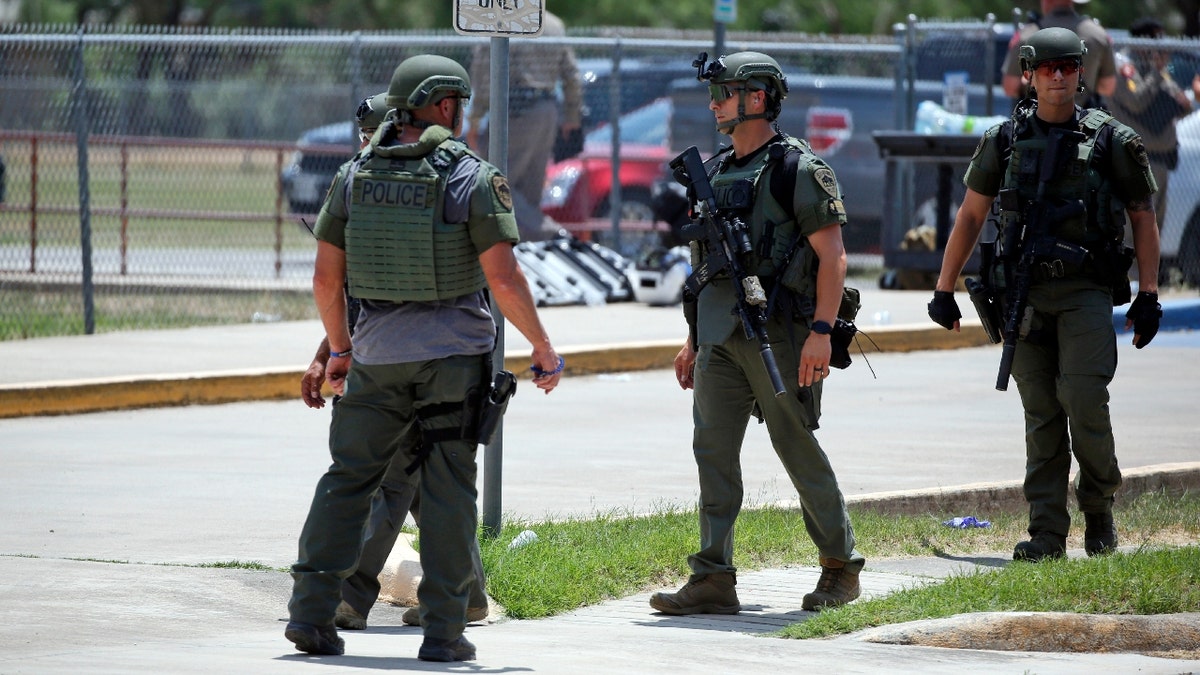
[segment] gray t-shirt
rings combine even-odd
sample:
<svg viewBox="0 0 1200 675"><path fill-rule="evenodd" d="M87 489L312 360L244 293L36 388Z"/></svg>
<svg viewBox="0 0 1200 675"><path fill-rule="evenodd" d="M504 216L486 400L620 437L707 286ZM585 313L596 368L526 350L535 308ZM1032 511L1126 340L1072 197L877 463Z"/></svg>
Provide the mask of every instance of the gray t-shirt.
<svg viewBox="0 0 1200 675"><path fill-rule="evenodd" d="M458 355L476 355L490 352L495 344L496 329L483 290L447 301L395 303L362 299L362 307L353 336L354 359L366 365L385 365L438 359Z"/></svg>

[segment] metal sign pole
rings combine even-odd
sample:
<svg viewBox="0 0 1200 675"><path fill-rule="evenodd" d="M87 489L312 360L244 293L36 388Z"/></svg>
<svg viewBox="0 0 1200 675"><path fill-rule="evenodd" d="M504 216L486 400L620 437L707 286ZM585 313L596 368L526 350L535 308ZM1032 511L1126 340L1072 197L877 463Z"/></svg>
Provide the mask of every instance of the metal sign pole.
<svg viewBox="0 0 1200 675"><path fill-rule="evenodd" d="M489 161L498 167L502 173L507 174L507 163L509 127L509 39L505 37L492 37L491 41L489 131L488 155ZM482 510L482 522L485 536L493 537L498 535L501 528L502 494L503 424L501 417L493 442L485 447ZM493 357L493 374L504 366L505 341L505 319L492 297L491 310L497 324L497 337Z"/></svg>
<svg viewBox="0 0 1200 675"><path fill-rule="evenodd" d="M507 173L509 122L509 36L534 37L541 33L546 0L528 0L523 4L503 2L499 0L456 0L453 21L454 30L462 35L491 36L489 72L490 88L488 160L503 172ZM496 537L501 530L502 491L503 423L501 419L492 443L485 447L482 510L481 519L485 537ZM492 298L491 309L497 325L497 338L493 356L493 374L504 366L505 320Z"/></svg>

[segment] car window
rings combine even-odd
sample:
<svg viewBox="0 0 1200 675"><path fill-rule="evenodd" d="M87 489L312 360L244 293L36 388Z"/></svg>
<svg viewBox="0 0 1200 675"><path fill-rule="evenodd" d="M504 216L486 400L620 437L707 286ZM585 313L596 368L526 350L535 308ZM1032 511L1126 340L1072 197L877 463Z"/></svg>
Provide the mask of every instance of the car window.
<svg viewBox="0 0 1200 675"><path fill-rule="evenodd" d="M632 143L648 145L666 146L672 109L671 99L665 97L657 99L649 104L624 115L620 119L620 133L622 143ZM585 142L592 144L612 144L612 130L611 125L604 124L585 135Z"/></svg>

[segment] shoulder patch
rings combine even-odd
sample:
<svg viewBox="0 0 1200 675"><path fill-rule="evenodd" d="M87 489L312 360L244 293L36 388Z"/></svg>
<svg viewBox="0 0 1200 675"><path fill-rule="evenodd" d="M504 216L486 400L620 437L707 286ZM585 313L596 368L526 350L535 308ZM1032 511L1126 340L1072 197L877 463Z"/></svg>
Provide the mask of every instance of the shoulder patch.
<svg viewBox="0 0 1200 675"><path fill-rule="evenodd" d="M491 182L492 188L495 195L500 204L506 209L511 211L513 207L513 200L510 187L505 176L497 174L492 177Z"/></svg>
<svg viewBox="0 0 1200 675"><path fill-rule="evenodd" d="M972 156L972 160L978 159L983 150L988 137L986 133L983 137L982 135L979 140Z"/></svg>
<svg viewBox="0 0 1200 675"><path fill-rule="evenodd" d="M1134 143L1132 150L1134 157L1138 164L1144 167L1149 167L1150 163L1148 158L1148 154L1140 137L1138 137Z"/></svg>
<svg viewBox="0 0 1200 675"><path fill-rule="evenodd" d="M839 199L837 180L832 170L827 167L822 167L813 172L813 177L823 190L835 199Z"/></svg>

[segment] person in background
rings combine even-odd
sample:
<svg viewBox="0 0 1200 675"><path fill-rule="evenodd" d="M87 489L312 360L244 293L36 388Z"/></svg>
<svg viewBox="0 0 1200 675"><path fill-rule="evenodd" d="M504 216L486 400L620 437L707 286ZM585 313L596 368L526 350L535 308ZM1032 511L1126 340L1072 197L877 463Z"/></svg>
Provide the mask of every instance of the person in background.
<svg viewBox="0 0 1200 675"><path fill-rule="evenodd" d="M401 463L394 462L389 465L378 490L372 498L370 515L364 535L357 570L342 583L342 601L336 609L335 623L338 628L361 631L366 628L367 617L381 590L379 577L410 512L419 526L419 470L409 473ZM324 336L301 381L301 398L310 408L321 409L326 404L321 390L325 382L325 371L330 355L328 337ZM361 150L366 148L388 112L386 91L363 100L355 111ZM467 614L467 622L485 621L489 612L483 568L477 543L471 550L475 575L471 582ZM359 312L359 301L346 293L348 329L352 337ZM403 614L403 622L419 626L419 607L411 607ZM340 166L337 174L342 181L346 181L346 173L355 162L353 158ZM333 399L335 415L339 396Z"/></svg>
<svg viewBox="0 0 1200 675"><path fill-rule="evenodd" d="M1131 47L1118 53L1117 84L1115 92L1110 101L1113 114L1138 132L1144 142L1158 189L1155 199L1155 210L1160 220L1166 214L1169 174L1178 165L1178 143L1175 122L1193 111L1193 102L1172 76L1170 68L1171 52L1166 50ZM1165 35L1162 24L1154 18L1144 17L1130 25L1130 35L1135 38L1159 40ZM1189 84L1195 98L1200 101L1200 74L1196 74Z"/></svg>
<svg viewBox="0 0 1200 675"><path fill-rule="evenodd" d="M1030 81L1024 77L1019 56L1019 49L1034 33L1043 28L1054 27L1065 28L1074 32L1084 40L1087 50L1083 60L1082 90L1076 93L1076 104L1085 107L1095 107L1101 104L1100 97L1112 96L1116 85L1115 64L1111 37L1097 22L1076 12L1075 4L1086 4L1087 0L1040 0L1041 16L1021 25L1010 41L1008 52L1002 66L1003 75L1002 84L1006 94L1016 102L1028 96Z"/></svg>
<svg viewBox="0 0 1200 675"><path fill-rule="evenodd" d="M479 415L488 400L497 330L487 295L530 343L534 386L548 393L557 388L564 366L539 318L530 289L512 251L519 239L506 177L457 140L471 88L467 70L450 58L427 54L406 58L393 72L386 101L392 112L344 176L336 177L318 217L314 296L331 349L325 374L333 391L341 396L330 428L331 467L319 481L300 539L285 637L307 654L342 655L345 643L334 627L344 579L357 568L361 536L369 518L371 499L391 463L421 471L420 556L424 575L417 591L424 638L417 655L421 660L447 662L475 659L475 647L464 635L477 529L476 452L479 441ZM353 341L348 331L345 290L362 303Z"/></svg>
<svg viewBox="0 0 1200 675"><path fill-rule="evenodd" d="M547 168L556 140L581 130L582 84L573 49L564 45L544 45L532 38L512 40L510 51L509 131L506 175L510 178L514 193L515 209L523 240L543 240L554 233L544 231L540 206ZM468 119L467 144L487 158L488 135L480 130L490 102L490 61L485 48L478 48L473 55L470 75L476 91ZM542 36L556 38L566 37L565 25L559 17L546 10L543 20Z"/></svg>

